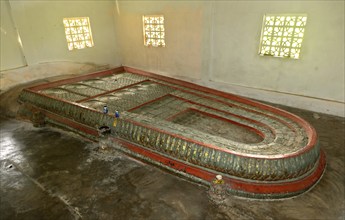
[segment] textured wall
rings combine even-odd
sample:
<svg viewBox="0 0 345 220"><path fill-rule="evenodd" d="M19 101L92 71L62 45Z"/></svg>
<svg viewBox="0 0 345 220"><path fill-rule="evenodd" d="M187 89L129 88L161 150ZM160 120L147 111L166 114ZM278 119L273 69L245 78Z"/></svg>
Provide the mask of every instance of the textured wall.
<svg viewBox="0 0 345 220"><path fill-rule="evenodd" d="M23 50L29 66L37 63L63 61L101 65L117 66L121 64L197 83L209 87L257 99L330 114L344 116L344 1L119 1L115 0L103 1L20 1L10 0L11 12L23 43ZM264 13L308 13L308 20L300 60L295 60L259 56L258 51L262 20ZM95 45L95 47L81 50L68 51L62 21L63 17L89 16ZM165 16L166 48L148 48L143 45L142 15L162 14ZM2 48L1 57L8 56L14 51L7 49L4 53ZM55 72L54 68L46 71Z"/></svg>
<svg viewBox="0 0 345 220"><path fill-rule="evenodd" d="M10 3L12 10L12 14L22 40L24 52L27 59L28 65L44 62L62 61L87 62L98 64L108 64L112 66L116 66L120 65L118 53L118 48L115 33L114 10L114 1L55 1L51 0L47 1L15 1L11 0ZM95 47L78 50L68 51L62 19L70 17L89 17Z"/></svg>
<svg viewBox="0 0 345 220"><path fill-rule="evenodd" d="M118 46L115 31L114 11L115 1L19 1L11 0L9 1L1 1L1 61L0 88L1 93L16 85L52 76L87 73L121 65ZM63 18L70 17L89 17L94 41L94 47L70 51L68 49L64 31ZM23 52L27 61L28 66L24 68L12 69L26 65L23 55L20 50L20 48L17 38L16 28L17 28L23 44Z"/></svg>
<svg viewBox="0 0 345 220"><path fill-rule="evenodd" d="M212 65L211 77L213 81L264 89L344 102L344 2L336 1L281 1L277 2L267 1L250 2L246 1L236 1L220 2L216 1L215 6L213 28L212 54L215 59ZM301 58L297 60L258 56L259 41L261 32L262 18L265 13L306 13L308 17L304 40L302 45Z"/></svg>
<svg viewBox="0 0 345 220"><path fill-rule="evenodd" d="M8 0L0 1L1 17L1 28L0 32L1 36L0 54L0 71L24 66L25 66L26 62L24 57L21 51L20 45L18 41L18 37L13 21L10 11L10 6Z"/></svg>
<svg viewBox="0 0 345 220"><path fill-rule="evenodd" d="M316 111L344 116L344 1L182 1L116 1L117 9L116 18L121 52L122 64L190 81L210 87L245 96L258 99ZM301 58L297 60L268 57L262 57L258 55L259 43L263 17L264 13L304 13L308 14L308 19L304 41L302 47ZM143 45L142 22L142 15L161 14L165 15L166 39L166 48L148 48Z"/></svg>
<svg viewBox="0 0 345 220"><path fill-rule="evenodd" d="M184 1L180 2L176 1L120 1L116 3L118 7L116 18L120 44L122 61L123 64L166 75L183 77L186 80L199 79L202 71L203 50L208 47L208 41L203 37L208 36L202 32L210 26L204 24L206 22L205 12L210 3L206 1L198 2L200 1ZM164 15L165 20L166 48L144 47L142 15L160 15Z"/></svg>

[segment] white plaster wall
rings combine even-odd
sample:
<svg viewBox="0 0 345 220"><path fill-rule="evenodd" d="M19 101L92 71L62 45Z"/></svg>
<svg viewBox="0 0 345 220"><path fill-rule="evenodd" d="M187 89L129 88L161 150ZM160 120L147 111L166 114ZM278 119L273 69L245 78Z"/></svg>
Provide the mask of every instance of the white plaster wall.
<svg viewBox="0 0 345 220"><path fill-rule="evenodd" d="M253 88L263 89L335 101L344 102L344 1L226 1L215 1L214 18L213 24L212 59L211 79L215 82L221 82ZM297 60L257 56L261 31L262 19L265 13L306 13L308 17L304 40L302 45L301 58Z"/></svg>
<svg viewBox="0 0 345 220"><path fill-rule="evenodd" d="M202 67L203 51L208 44L207 34L202 34L208 27L205 23L205 12L210 3L206 1L116 1L117 7L117 12L116 17L118 38L120 43L122 62L123 65L134 67L164 75L175 76L177 77L182 76L185 80L200 79L200 75L203 70ZM165 21L165 37L166 47L162 48L148 47L144 46L142 15L164 15Z"/></svg>
<svg viewBox="0 0 345 220"><path fill-rule="evenodd" d="M28 65L37 64L43 62L66 61L100 64L108 64L112 66L118 66L121 64L115 31L114 10L114 1L68 1L56 0L34 1L28 1L10 0L12 10L12 14L22 40L24 53L27 59ZM62 19L69 17L89 17L91 26L94 43L94 47L78 50L68 51Z"/></svg>
<svg viewBox="0 0 345 220"><path fill-rule="evenodd" d="M1 33L0 38L0 69L1 71L20 67L25 66L26 62L21 50L20 45L18 40L18 36L10 12L10 6L8 0L2 0L0 3L0 11L1 9L0 17L1 25L0 29Z"/></svg>
<svg viewBox="0 0 345 220"><path fill-rule="evenodd" d="M344 116L344 1L116 1L117 7L116 18L123 65L129 66L193 82L232 93L257 99L330 114ZM300 60L295 60L270 57L262 57L258 55L259 43L263 17L264 13L305 13L309 15ZM167 48L148 48L143 45L142 22L142 15L161 14L165 15L166 38Z"/></svg>
<svg viewBox="0 0 345 220"><path fill-rule="evenodd" d="M115 5L114 1L61 1L57 0L33 1L29 0L25 1L13 0L1 2L1 6L6 4L10 7L1 7L1 24L5 24L7 30L11 31L5 40L1 34L1 61L6 60L6 65L14 63L13 67L21 66L18 62L22 57L18 50L18 43L16 34L14 31L14 26L7 17L11 14L17 26L23 45L23 51L27 59L28 67L15 69L4 71L8 68L1 67L0 82L0 92L2 93L16 85L54 76L89 73L114 67L120 66L119 47L116 39L114 13ZM78 50L69 51L67 47L62 20L66 17L83 17L85 16L90 17L91 26L95 47ZM3 23L3 17L7 18Z"/></svg>
<svg viewBox="0 0 345 220"><path fill-rule="evenodd" d="M305 109L344 116L344 1L167 1L61 1L57 0L35 1L10 0L11 11L22 39L24 52L30 67L13 72L1 72L1 91L18 83L48 76L76 72L89 72L100 68L125 65L189 81L235 94ZM258 50L262 21L264 13L308 13L308 21L300 60L295 60L258 56ZM63 17L78 17L89 16L95 45L94 47L81 50L68 51L62 21ZM166 48L148 48L143 45L142 15L163 14L165 18ZM84 65L97 67L84 69ZM59 65L63 65L63 70L59 69ZM49 61L49 66L43 63Z"/></svg>

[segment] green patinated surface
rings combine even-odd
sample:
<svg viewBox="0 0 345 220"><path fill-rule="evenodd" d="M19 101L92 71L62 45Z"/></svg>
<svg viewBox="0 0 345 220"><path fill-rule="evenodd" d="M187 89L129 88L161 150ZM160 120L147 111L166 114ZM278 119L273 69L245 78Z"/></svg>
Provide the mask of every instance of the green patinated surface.
<svg viewBox="0 0 345 220"><path fill-rule="evenodd" d="M320 150L318 145L303 154L287 158L283 156L300 150L309 142L305 131L300 125L285 117L248 105L225 98L154 79L129 73L121 73L59 86L42 90L37 93L26 91L22 92L20 100L31 104L94 129L101 125L112 127L114 119L113 115L116 110L120 111L121 116L114 131L121 138L156 152L178 160L238 178L259 181L286 181L306 175L314 169L320 155ZM109 107L109 114L102 114L102 109L105 104ZM257 135L253 130L260 132L264 137Z"/></svg>

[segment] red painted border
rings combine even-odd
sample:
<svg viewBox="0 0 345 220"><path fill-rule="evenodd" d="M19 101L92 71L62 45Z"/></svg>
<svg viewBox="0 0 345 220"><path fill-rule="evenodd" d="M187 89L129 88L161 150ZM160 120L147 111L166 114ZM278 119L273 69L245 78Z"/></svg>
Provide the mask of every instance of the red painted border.
<svg viewBox="0 0 345 220"><path fill-rule="evenodd" d="M166 97L171 96L170 94L166 94L166 95L161 96L157 98L141 104L137 106L136 106L133 108L126 111L131 112L142 107L146 105L157 101Z"/></svg>
<svg viewBox="0 0 345 220"><path fill-rule="evenodd" d="M317 141L317 135L315 130L310 124L300 117L281 109L274 107L261 103L242 97L235 95L223 92L213 89L205 87L195 84L172 78L165 76L158 75L150 72L144 71L129 67L124 66L125 71L131 73L147 76L153 78L164 81L177 84L186 87L197 90L216 95L236 101L266 110L278 115L288 118L293 121L297 123L304 128L308 136L308 143L305 147L300 149L300 150L293 153L284 155L284 157L293 157L304 153L312 149L316 145Z"/></svg>
<svg viewBox="0 0 345 220"><path fill-rule="evenodd" d="M77 82L85 80L92 78L104 76L109 75L116 73L119 73L124 71L124 67L121 66L116 68L98 72L89 74L66 79L56 81L42 84L28 88L29 90L33 91L37 91L53 87L55 87L66 84Z"/></svg>
<svg viewBox="0 0 345 220"><path fill-rule="evenodd" d="M99 135L97 130L95 129L80 123L74 121L66 118L62 116L52 113L51 112L41 108L37 107L34 108L39 109L40 113L41 112L47 117L57 122L65 125L74 129L78 130L96 137Z"/></svg>
<svg viewBox="0 0 345 220"><path fill-rule="evenodd" d="M139 84L150 81L151 80L142 80L144 81L140 81L136 83L135 83L125 86L112 90L104 92L105 93L101 93L94 96L88 97L87 98L76 101L78 103L84 102L98 97L101 96L105 95L121 90L132 87Z"/></svg>
<svg viewBox="0 0 345 220"><path fill-rule="evenodd" d="M275 131L269 126L265 124L258 121L247 118L243 116L234 114L226 111L214 108L213 107L197 103L190 100L185 99L171 94L166 94L166 95L159 97L150 101L137 106L127 111L131 112L132 111L142 107L148 104L152 103L169 96L183 101L191 104L194 105L200 106L205 108L210 109L215 111L224 113L243 120L247 121L251 123L257 124L259 126L267 128L269 130L275 135ZM169 118L173 117L172 116L170 117L165 120L169 121ZM269 117L268 115L267 117ZM244 126L246 126L245 124Z"/></svg>
<svg viewBox="0 0 345 220"><path fill-rule="evenodd" d="M252 158L265 159L271 160L275 159L279 159L293 157L290 155L285 154L275 155L268 155L270 156L265 155L251 154L234 151L227 148L222 148L212 144L207 144L203 142L197 141L193 139L180 135L173 133L154 127L150 125L143 124L139 122L135 121L131 119L126 119L126 121L138 126L144 127L158 132L161 133L167 134L176 138L178 138L184 140L188 142L194 143L201 146L214 149L220 151L242 157Z"/></svg>
<svg viewBox="0 0 345 220"><path fill-rule="evenodd" d="M248 182L225 175L223 177L225 181L229 185L231 189L247 193L262 194L280 195L284 196L284 195L292 193L301 193L307 190L315 184L321 177L325 169L326 163L325 155L323 151L321 151L319 161L315 170L309 175L301 179L290 181L286 181L278 183L274 182L267 182L263 183L255 182L249 180ZM133 144L118 138L111 138L121 144L132 152L137 153L181 172L184 172L208 182L212 181L218 173L203 168L188 164L182 162L154 152L145 148ZM58 122L66 125L70 127L84 132L97 137L98 135L97 130L87 126L40 108L36 108L41 110L46 116Z"/></svg>
<svg viewBox="0 0 345 220"><path fill-rule="evenodd" d="M176 117L187 112L191 112L192 111L197 112L203 115L205 115L211 118L213 118L229 123L242 127L255 133L264 139L266 137L264 133L254 128L240 123L226 118L209 113L201 111L197 109L193 108L188 108L184 110L183 110L165 120L170 121L171 121ZM260 143L259 141L258 143Z"/></svg>
<svg viewBox="0 0 345 220"><path fill-rule="evenodd" d="M288 127L292 130L295 131L295 129L289 124L285 121L273 116L269 115L250 109L244 108L244 107L228 103L224 101L217 99L213 97L210 97L196 93L186 90L174 86L163 84L164 83L155 82L158 84L164 85L181 91L185 93L193 94L193 95L201 97L207 99L212 100L216 102L222 103L222 104L236 108L238 108L248 112L251 112L256 114L265 116L265 117L273 119L280 122ZM200 104L196 102L179 97L175 95L170 95L177 98L193 104L209 108L210 109L216 110L221 112L226 113L233 116L244 119L248 121L259 123L259 122L256 121L245 117L241 115L237 115L229 112L214 108L211 107L206 105Z"/></svg>
<svg viewBox="0 0 345 220"><path fill-rule="evenodd" d="M270 159L286 158L291 157L297 156L306 152L312 149L316 144L317 137L316 134L315 129L311 126L306 121L299 117L283 110L273 107L257 102L244 98L223 92L208 88L204 87L191 83L180 80L174 79L168 77L155 74L127 67L119 67L115 69L82 76L64 80L62 80L33 87L26 89L35 93L39 90L56 86L68 83L70 83L101 76L112 74L116 72L126 71L132 73L142 75L177 84L194 89L206 92L223 97L231 99L253 106L260 108L285 117L290 119L301 125L305 130L309 138L308 137L309 142L305 147L295 152L289 154L285 154L267 157L267 156L262 157L258 155L243 154L230 151L230 153L246 157L250 157ZM227 151L229 149L219 148L211 145L207 147L209 147L223 151ZM51 98L65 102L67 101L52 97ZM136 122L132 122L142 126L146 126ZM69 102L70 104L75 105L75 103ZM161 132L166 133L165 130ZM39 95L45 95L40 93ZM93 110L88 108L86 109Z"/></svg>
<svg viewBox="0 0 345 220"><path fill-rule="evenodd" d="M294 180L290 182L286 181L280 183L268 182L263 183L253 182L248 182L227 176L223 176L223 178L227 184L229 184L232 189L249 193L262 194L289 194L289 193L305 191L312 186L319 180L323 173L324 169L326 165L325 155L323 151L321 151L320 158L316 169L308 176L298 180ZM177 170L177 171L181 171L199 178L209 182L213 180L218 173L216 172L211 172L200 167L196 167L167 157L153 152L143 148L122 140L114 138L114 140L125 146L131 151L139 154L158 162Z"/></svg>
<svg viewBox="0 0 345 220"><path fill-rule="evenodd" d="M150 126L130 119L126 119L126 121L130 122L136 125L149 128L149 129L158 131L158 132L167 134L199 145L228 153L243 157L253 158L268 159L275 159L286 158L300 155L301 154L305 152L305 150L301 153L296 152L291 154L269 155L269 156L266 155L248 154L235 151L226 148L222 148L211 144L206 144L202 142L179 135L162 130L155 127ZM64 100L44 94L35 92L36 91L31 91L27 89L24 89L30 92L36 93L41 96L45 96L52 99L58 100L62 102L65 102L78 107L90 110L91 111L101 113L101 110L97 111L93 109L78 105L72 102Z"/></svg>
<svg viewBox="0 0 345 220"><path fill-rule="evenodd" d="M76 91L74 91L64 88L57 88L65 91L66 91L66 92L75 94L80 96L87 97L88 97L88 95L80 93Z"/></svg>

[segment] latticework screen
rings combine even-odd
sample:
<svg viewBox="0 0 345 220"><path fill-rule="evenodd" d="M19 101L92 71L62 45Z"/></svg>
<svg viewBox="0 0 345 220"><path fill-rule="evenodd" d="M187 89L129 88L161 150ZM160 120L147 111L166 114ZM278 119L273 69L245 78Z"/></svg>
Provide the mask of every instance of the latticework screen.
<svg viewBox="0 0 345 220"><path fill-rule="evenodd" d="M88 17L82 17L80 18L64 18L63 21L65 29L65 33L69 50L78 49L82 49L86 47L91 47L94 45L93 41L92 36L89 19Z"/></svg>
<svg viewBox="0 0 345 220"><path fill-rule="evenodd" d="M161 47L165 47L165 37L164 20L164 16L160 15L156 16L157 15L153 16L143 16L143 20L144 40L144 45L146 46Z"/></svg>
<svg viewBox="0 0 345 220"><path fill-rule="evenodd" d="M260 45L259 54L265 56L263 55L268 55L276 57L288 57L296 59L300 58L300 53L307 20L307 15L265 15L264 17Z"/></svg>

